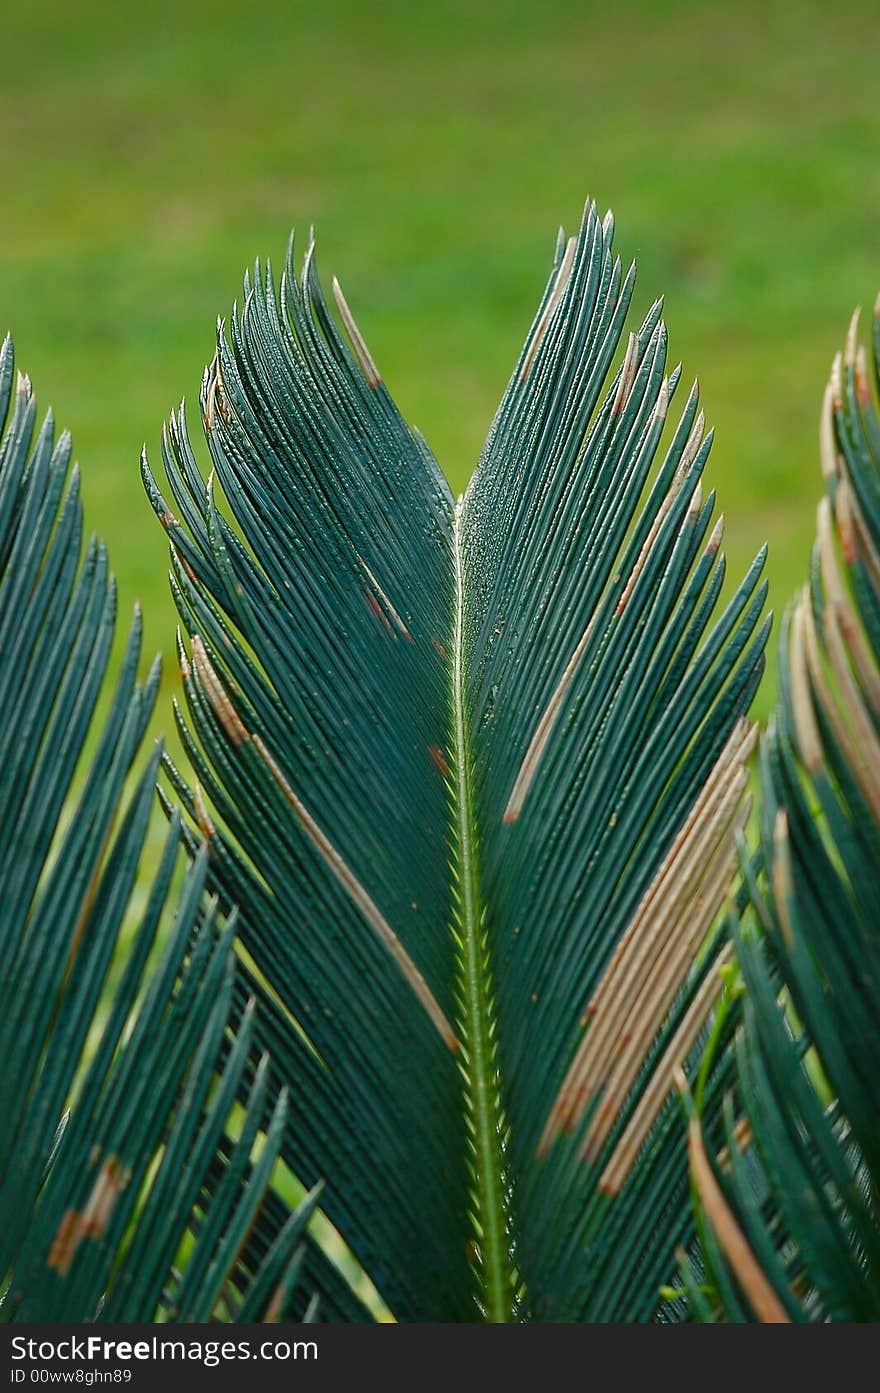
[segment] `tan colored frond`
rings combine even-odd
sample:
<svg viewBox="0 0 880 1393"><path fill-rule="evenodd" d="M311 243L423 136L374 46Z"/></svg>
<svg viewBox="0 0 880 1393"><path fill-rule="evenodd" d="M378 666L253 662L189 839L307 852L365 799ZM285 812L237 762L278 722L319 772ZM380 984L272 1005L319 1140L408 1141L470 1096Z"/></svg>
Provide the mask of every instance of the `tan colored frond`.
<svg viewBox="0 0 880 1393"><path fill-rule="evenodd" d="M789 1318L759 1263L721 1191L706 1153L698 1118L694 1115L689 1124L689 1157L693 1179L706 1217L733 1271L755 1314L762 1323L789 1323Z"/></svg>
<svg viewBox="0 0 880 1393"><path fill-rule="evenodd" d="M348 896L383 943L449 1048L458 1050L457 1037L430 988L398 937L365 888L296 794L276 761L259 735L252 735L252 745L296 816L303 830Z"/></svg>
<svg viewBox="0 0 880 1393"><path fill-rule="evenodd" d="M747 760L754 746L757 730L744 718L738 722L707 781L613 955L583 1018L588 1028L549 1113L538 1149L544 1153L561 1132L574 1132L590 1105L598 1104L582 1144L582 1156L595 1159L608 1138L652 1044L690 970L694 956L727 895L736 867L736 839L745 826L749 810ZM668 1087L656 1101L648 1126L668 1094ZM682 1025L685 1034L693 1026L695 1018Z"/></svg>
<svg viewBox="0 0 880 1393"><path fill-rule="evenodd" d="M845 719L827 676L823 663L819 636L809 595L806 591L800 607L803 619L802 634L810 677L816 696L853 773L876 818L880 821L880 759L875 738L866 745L862 743L866 719L847 664L837 645L834 620L827 606L823 623L824 635L832 650L829 659L836 679L842 688L849 721ZM850 721L855 725L858 735L851 728Z"/></svg>
<svg viewBox="0 0 880 1393"><path fill-rule="evenodd" d="M601 1176L599 1188L611 1195L619 1193L666 1100L673 1090L676 1071L683 1066L716 1004L723 985L722 969L733 960L732 944L726 944L713 963L664 1052L639 1103L619 1140Z"/></svg>
<svg viewBox="0 0 880 1393"><path fill-rule="evenodd" d="M789 840L788 817L784 808L779 808L774 819L773 842L772 890L781 933L789 949L794 943L794 932L791 917L790 904L793 892L793 886Z"/></svg>
<svg viewBox="0 0 880 1393"><path fill-rule="evenodd" d="M849 659L850 651L844 641L836 608L832 605L826 605L823 612L823 634L833 676L836 681L842 704L849 719L856 743L862 755L865 790L880 820L880 741L877 737L874 724L866 708L861 689L855 679Z"/></svg>
<svg viewBox="0 0 880 1393"><path fill-rule="evenodd" d="M362 557L358 554L358 561L374 588L377 594L387 610L401 635L408 640L412 642L412 635L385 591L380 585L373 572Z"/></svg>
<svg viewBox="0 0 880 1393"><path fill-rule="evenodd" d="M211 705L233 745L240 746L248 741L269 772L296 816L302 829L344 890L387 949L449 1048L458 1050L457 1037L430 988L396 934L367 891L294 791L281 768L259 735L249 732L236 711L220 678L211 663L201 638L194 636L192 642L193 666ZM195 796L195 809L198 822L204 836L209 839L215 834L200 788L197 785Z"/></svg>
<svg viewBox="0 0 880 1393"><path fill-rule="evenodd" d="M621 368L616 392L612 408L612 414L616 416L622 414L631 393L639 363L639 343L637 335L631 331L628 337L627 346Z"/></svg>
<svg viewBox="0 0 880 1393"><path fill-rule="evenodd" d="M857 557L861 559L876 586L880 589L880 554L875 546L848 474L842 474L836 491L835 508L845 558L850 565Z"/></svg>
<svg viewBox="0 0 880 1393"><path fill-rule="evenodd" d="M844 585L837 560L833 537L833 515L830 501L826 496L821 501L818 511L818 541L822 578L830 606L863 691L875 716L880 717L880 671L854 608L848 588Z"/></svg>
<svg viewBox="0 0 880 1393"><path fill-rule="evenodd" d="M595 610L590 620L573 652L538 724L516 778L502 820L507 824L516 821L519 816L570 686L593 631L599 610Z"/></svg>
<svg viewBox="0 0 880 1393"><path fill-rule="evenodd" d="M520 371L520 382L527 378L551 320L567 288L571 275L577 242L574 236L567 240L565 251L554 281L553 288L539 319L534 331Z"/></svg>
<svg viewBox="0 0 880 1393"><path fill-rule="evenodd" d="M834 430L832 402L832 386L829 381L825 390L820 418L820 457L823 476L827 482L839 474L839 462Z"/></svg>
<svg viewBox="0 0 880 1393"><path fill-rule="evenodd" d="M381 375L370 353L363 336L350 310L338 280L334 277L332 287L337 307L357 361L370 387L375 388L381 384Z"/></svg>
<svg viewBox="0 0 880 1393"><path fill-rule="evenodd" d="M518 820L572 683L594 630L600 610L596 607L565 668L539 720L516 777L501 820L508 825ZM668 490L663 499L615 607L615 618L622 613L644 568L664 521L681 490L702 438L704 419L700 412ZM684 524L693 524L699 512L702 501L702 487L698 482L688 508ZM723 526L720 518L705 549L712 556L720 544ZM668 400L668 380L664 378L658 397L658 406ZM628 348L623 373L631 356ZM630 335L630 346L636 336Z"/></svg>
<svg viewBox="0 0 880 1393"><path fill-rule="evenodd" d="M228 694L210 660L202 640L198 635L194 635L191 642L193 666L214 712L234 746L239 746L248 741L249 733L234 707Z"/></svg>

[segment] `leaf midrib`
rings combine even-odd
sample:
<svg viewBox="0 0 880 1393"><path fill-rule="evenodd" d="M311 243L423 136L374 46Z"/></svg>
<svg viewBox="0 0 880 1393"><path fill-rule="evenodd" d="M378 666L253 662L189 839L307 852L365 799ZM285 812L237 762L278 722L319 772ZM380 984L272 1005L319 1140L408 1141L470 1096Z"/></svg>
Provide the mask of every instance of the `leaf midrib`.
<svg viewBox="0 0 880 1393"><path fill-rule="evenodd" d="M455 511L453 540L455 575L455 610L453 644L452 701L453 806L459 899L458 926L460 947L459 987L462 1006L461 1029L467 1110L473 1127L472 1177L476 1244L479 1252L480 1302L488 1321L509 1322L513 1315L514 1274L510 1248L502 1134L502 1121L495 1052L494 1009L480 885L476 827L471 786L471 768L465 688L464 629L465 598L461 533L462 499L458 500Z"/></svg>

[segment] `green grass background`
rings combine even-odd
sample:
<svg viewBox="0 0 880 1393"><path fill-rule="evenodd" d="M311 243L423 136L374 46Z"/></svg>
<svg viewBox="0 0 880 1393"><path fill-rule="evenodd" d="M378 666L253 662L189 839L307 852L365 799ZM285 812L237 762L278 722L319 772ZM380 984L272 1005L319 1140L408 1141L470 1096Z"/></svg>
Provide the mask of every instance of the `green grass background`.
<svg viewBox="0 0 880 1393"><path fill-rule="evenodd" d="M258 254L281 259L289 227L317 224L322 271L338 273L382 371L407 417L425 431L454 485L465 483L544 280L557 223L575 224L587 193L617 212L619 250L639 262L638 311L658 292L666 293L672 357L701 379L709 419L718 429L709 473L727 517L728 554L738 570L766 537L774 606L780 610L805 574L819 488L816 429L822 386L854 303L871 304L879 284L880 106L877 99L880 11L876 3L565 3L224 4L219 0L151 0L137 5L36 0L3 10L4 61L0 97L0 311L40 397L72 431L84 472L88 523L108 539L125 609L143 600L148 648L165 651L168 686L176 684L165 541L141 493L137 454L144 439L155 456L162 418L184 393L194 403L218 313L228 312L246 263ZM772 689L766 684L758 709L768 711Z"/></svg>

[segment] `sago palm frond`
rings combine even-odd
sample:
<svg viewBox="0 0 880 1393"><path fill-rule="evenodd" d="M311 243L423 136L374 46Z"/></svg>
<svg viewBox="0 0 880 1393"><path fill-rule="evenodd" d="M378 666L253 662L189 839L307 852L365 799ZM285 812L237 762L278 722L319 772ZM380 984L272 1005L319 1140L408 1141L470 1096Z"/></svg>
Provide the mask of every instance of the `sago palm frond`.
<svg viewBox="0 0 880 1393"><path fill-rule="evenodd" d="M664 447L660 444L680 373L666 371L667 337L657 302L613 369L635 281L611 253L612 223L589 206L577 236L559 239L548 284L468 490L456 503L424 439L404 424L335 282L345 342L321 291L311 245L298 281L290 252L279 290L258 265L204 380L200 405L213 468L205 479L189 443L182 407L162 440L169 499L144 461L146 488L172 542L173 587L186 636L179 649L189 715L179 720L196 781L170 771L190 820L189 842L210 842L208 880L225 910L240 907L237 1005L255 995L254 1053L270 1049L274 1083L292 1082L309 1104L285 1130L283 1156L304 1185L327 1178L323 1207L398 1319L638 1319L652 1316L677 1243L691 1236L686 1157L672 1086L675 1065L692 1064L721 983L714 917L735 873L735 836L747 816L748 708L762 669L767 627L762 551L719 617L713 619L724 572L720 527L700 483L710 446L694 386Z"/></svg>
<svg viewBox="0 0 880 1393"><path fill-rule="evenodd" d="M26 378L13 389L13 351L8 339L0 355L0 574L0 917L3 1128L0 1137L0 1268L3 1320L207 1319L216 1308L253 1317L286 1309L310 1198L256 1270L239 1262L239 1253L267 1187L287 1119L287 1097L271 1094L267 1060L253 1069L253 1009L247 1010L234 1037L229 1030L235 920L221 924L216 903L205 902L206 854L197 855L177 902L175 920L158 961L154 949L171 893L180 832L173 824L152 884L137 883L161 750L153 752L124 798L158 689L158 663L139 686L140 616L135 615L105 716L95 715L108 675L117 596L103 545L92 540L80 565L82 514L77 470L69 471L70 441L65 433L55 442L51 414L35 437L35 403ZM128 914L138 919L117 980L117 950ZM239 1124L236 1100L244 1093L248 1106ZM105 987L113 979L112 1001L105 1007Z"/></svg>
<svg viewBox="0 0 880 1393"><path fill-rule="evenodd" d="M835 361L821 416L821 454L827 492L820 503L810 582L787 617L781 635L779 705L761 752L761 844L765 874L751 877L752 910L737 931L737 950L745 989L744 1024L737 1041L738 1085L728 1105L726 1146L720 1164L704 1144L697 1114L690 1119L695 1188L702 1215L708 1289L691 1291L696 1309L705 1318L874 1321L880 1319L880 862L880 432L856 315L843 353ZM880 321L874 316L875 367L880 339Z"/></svg>

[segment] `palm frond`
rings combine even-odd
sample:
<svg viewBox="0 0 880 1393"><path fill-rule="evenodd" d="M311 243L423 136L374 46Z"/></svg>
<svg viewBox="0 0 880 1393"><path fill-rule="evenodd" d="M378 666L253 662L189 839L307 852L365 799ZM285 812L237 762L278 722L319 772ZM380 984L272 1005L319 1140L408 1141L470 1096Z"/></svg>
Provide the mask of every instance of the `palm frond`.
<svg viewBox="0 0 880 1393"><path fill-rule="evenodd" d="M822 408L820 438L826 492L820 504L810 581L786 618L780 640L780 701L761 751L761 849L765 872L749 876L752 908L737 929L737 950L746 994L743 1027L737 1040L738 1082L728 1104L726 1147L720 1165L702 1144L698 1117L691 1120L691 1146L700 1167L695 1173L712 1294L703 1298L700 1314L746 1319L875 1321L880 1317L880 1128L880 1029L880 487L880 430L855 316L844 353L836 358ZM875 314L875 368L880 326Z"/></svg>
<svg viewBox="0 0 880 1393"><path fill-rule="evenodd" d="M161 749L133 774L157 692L159 664L138 684L141 623L136 613L104 717L95 714L106 686L116 614L116 593L103 545L92 540L80 565L82 514L77 470L69 471L70 437L55 439L51 413L35 436L35 401L24 377L13 391L13 349L7 339L0 357L0 456L0 777L4 815L0 821L0 932L4 969L0 990L4 1125L0 1142L0 1252L3 1320L138 1320L179 1316L207 1319L231 1278L240 1278L237 1252L266 1191L287 1115L287 1098L269 1095L267 1060L248 1084L249 1104L220 1183L207 1195L204 1186L235 1118L236 1100L250 1069L253 1007L231 1036L234 916L223 925L215 902L205 902L207 854L198 854L178 898L173 886L180 827L174 818L157 871L147 887L139 877ZM315 1194L241 1289L232 1311L262 1314L285 1285ZM258 1158L251 1147L268 1106L274 1115ZM164 912L176 900L175 921L157 961ZM119 971L118 950L134 914L138 920Z"/></svg>
<svg viewBox="0 0 880 1393"><path fill-rule="evenodd" d="M425 441L402 422L338 286L333 289L349 348L323 295L310 245L298 280L291 247L279 286L258 264L204 379L200 403L212 467L206 480L189 442L183 408L170 419L161 447L170 500L144 459L145 487L170 537L187 713L177 717L195 780L168 766L192 847L209 839L209 882L224 908L240 907L238 993L260 999L253 1049L271 1048L276 1083L291 1081L309 1097L308 1116L285 1130L284 1159L305 1186L327 1177L323 1207L398 1319L650 1318L676 1242L691 1235L686 1161L672 1091L673 1066L694 1061L722 983L724 941L711 928L735 871L735 838L748 811L744 763L753 740L745 716L764 662L763 551L714 622L725 567L712 496L700 485L710 446L695 386L664 449L660 442L680 371L666 375L666 332L657 303L612 370L635 280L612 254L613 223L589 206L576 237L559 239L547 288L465 498L455 502Z"/></svg>

